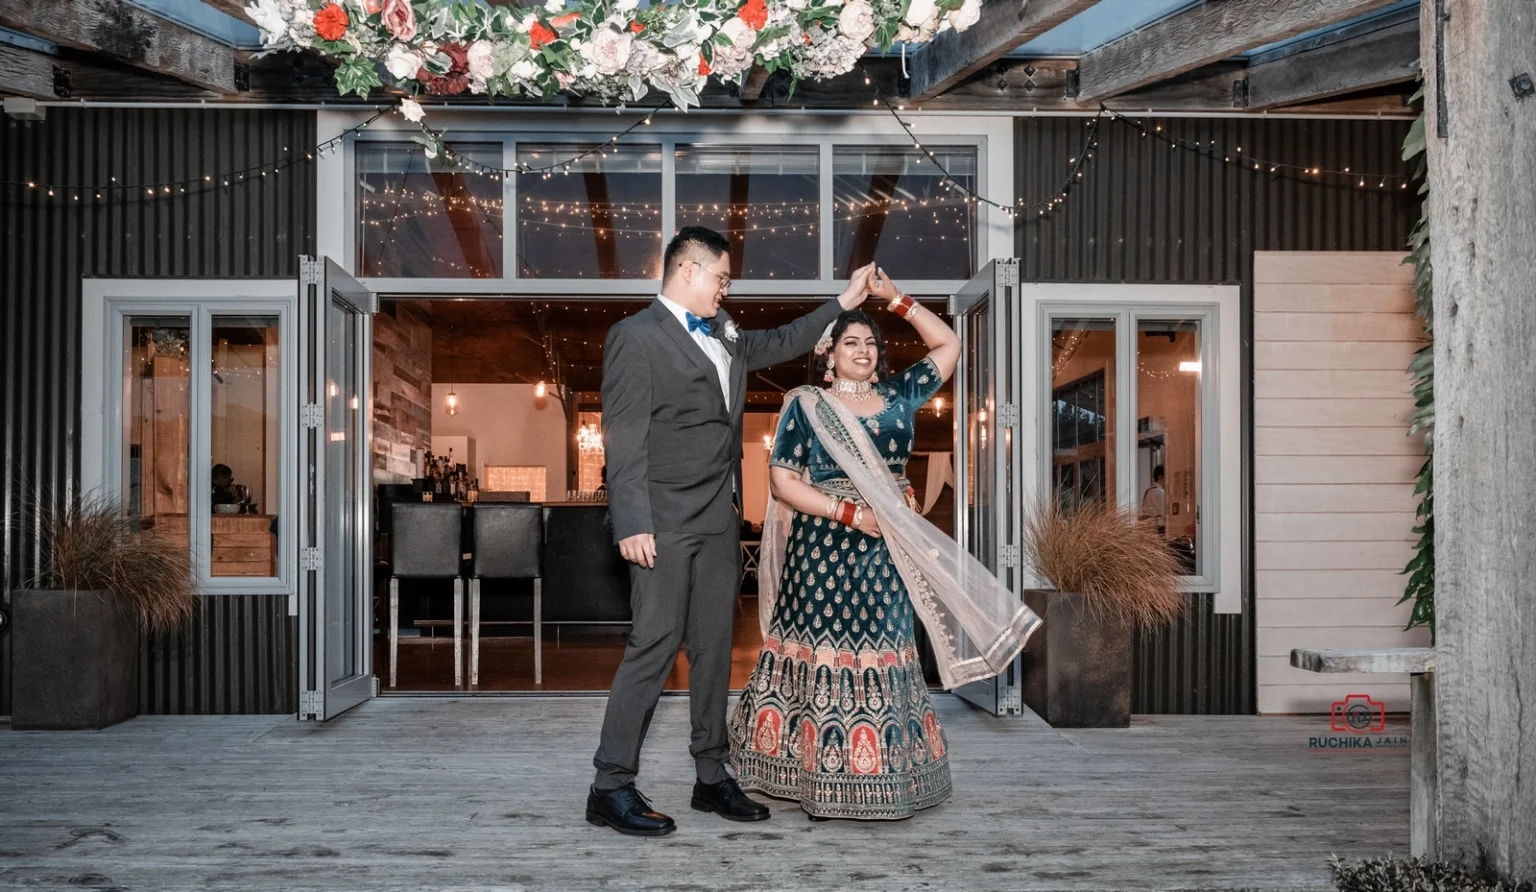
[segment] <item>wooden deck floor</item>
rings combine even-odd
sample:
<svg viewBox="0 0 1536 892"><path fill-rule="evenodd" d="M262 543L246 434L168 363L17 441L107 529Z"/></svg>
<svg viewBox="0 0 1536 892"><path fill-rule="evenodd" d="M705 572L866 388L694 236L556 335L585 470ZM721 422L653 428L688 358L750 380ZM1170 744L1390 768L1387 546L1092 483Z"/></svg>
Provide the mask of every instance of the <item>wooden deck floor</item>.
<svg viewBox="0 0 1536 892"><path fill-rule="evenodd" d="M796 808L781 803L769 823L741 826L688 810L687 704L681 697L663 700L654 723L641 781L657 806L679 819L680 831L664 840L633 840L585 824L581 811L604 701L593 698L376 700L327 725L306 725L274 717L145 717L98 733L22 733L0 726L0 888L172 890L662 890L915 890L1316 889L1328 886L1327 857L1372 857L1407 850L1408 758L1379 751L1309 752L1307 736L1328 733L1325 718L1139 717L1128 731L1055 731L1033 716L997 720L945 695L936 699L949 735L957 796L944 805L898 824L809 823Z"/></svg>

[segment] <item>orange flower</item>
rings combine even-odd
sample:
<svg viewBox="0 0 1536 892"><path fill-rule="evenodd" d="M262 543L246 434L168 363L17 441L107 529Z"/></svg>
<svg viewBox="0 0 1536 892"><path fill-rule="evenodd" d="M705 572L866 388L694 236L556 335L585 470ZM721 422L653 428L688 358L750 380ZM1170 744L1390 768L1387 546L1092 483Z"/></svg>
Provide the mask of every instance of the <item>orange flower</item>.
<svg viewBox="0 0 1536 892"><path fill-rule="evenodd" d="M377 15L382 11L383 5L383 0L365 0L364 5L365 12L370 15Z"/></svg>
<svg viewBox="0 0 1536 892"><path fill-rule="evenodd" d="M558 35L552 30L541 23L535 22L530 31L530 37L532 48L537 49L557 39Z"/></svg>
<svg viewBox="0 0 1536 892"><path fill-rule="evenodd" d="M711 69L708 63L701 54L699 59L698 74L705 77L711 73Z"/></svg>
<svg viewBox="0 0 1536 892"><path fill-rule="evenodd" d="M580 17L580 12L571 12L552 19L551 23L555 29L563 28L577 21Z"/></svg>
<svg viewBox="0 0 1536 892"><path fill-rule="evenodd" d="M738 11L738 16L755 30L762 30L767 23L768 13L765 0L748 0Z"/></svg>
<svg viewBox="0 0 1536 892"><path fill-rule="evenodd" d="M330 41L340 40L345 35L349 22L346 12L337 3L329 3L314 15L313 24L318 35L323 39Z"/></svg>
<svg viewBox="0 0 1536 892"><path fill-rule="evenodd" d="M645 30L645 26L641 23L636 21L630 24L629 30L634 33L639 33Z"/></svg>

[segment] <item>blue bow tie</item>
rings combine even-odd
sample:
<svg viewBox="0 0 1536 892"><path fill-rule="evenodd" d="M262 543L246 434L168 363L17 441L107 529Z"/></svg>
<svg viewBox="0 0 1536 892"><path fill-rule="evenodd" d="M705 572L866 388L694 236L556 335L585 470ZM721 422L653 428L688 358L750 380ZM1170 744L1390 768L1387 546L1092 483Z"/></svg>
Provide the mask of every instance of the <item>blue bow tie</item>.
<svg viewBox="0 0 1536 892"><path fill-rule="evenodd" d="M712 335L712 322L696 316L690 312L684 314L685 316L689 332L700 331L707 337Z"/></svg>

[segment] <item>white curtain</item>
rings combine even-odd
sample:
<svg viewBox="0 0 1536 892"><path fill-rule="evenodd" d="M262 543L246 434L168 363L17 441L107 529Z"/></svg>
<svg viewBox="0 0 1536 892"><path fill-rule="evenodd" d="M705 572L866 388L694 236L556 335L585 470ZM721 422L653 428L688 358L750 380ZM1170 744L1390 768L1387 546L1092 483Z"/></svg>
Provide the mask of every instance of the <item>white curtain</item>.
<svg viewBox="0 0 1536 892"><path fill-rule="evenodd" d="M955 486L952 458L952 452L928 452L928 465L923 504L920 513L925 516L930 513L945 485Z"/></svg>

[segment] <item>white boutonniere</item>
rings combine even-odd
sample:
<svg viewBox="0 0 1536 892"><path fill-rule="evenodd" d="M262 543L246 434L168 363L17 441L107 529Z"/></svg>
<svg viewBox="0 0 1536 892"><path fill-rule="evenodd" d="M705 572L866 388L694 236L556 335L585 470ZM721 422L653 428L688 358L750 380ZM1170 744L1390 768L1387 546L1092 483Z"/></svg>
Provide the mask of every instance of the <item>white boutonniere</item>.
<svg viewBox="0 0 1536 892"><path fill-rule="evenodd" d="M724 325L722 337L727 341L734 343L738 340L739 334L739 330L733 320L727 320Z"/></svg>

